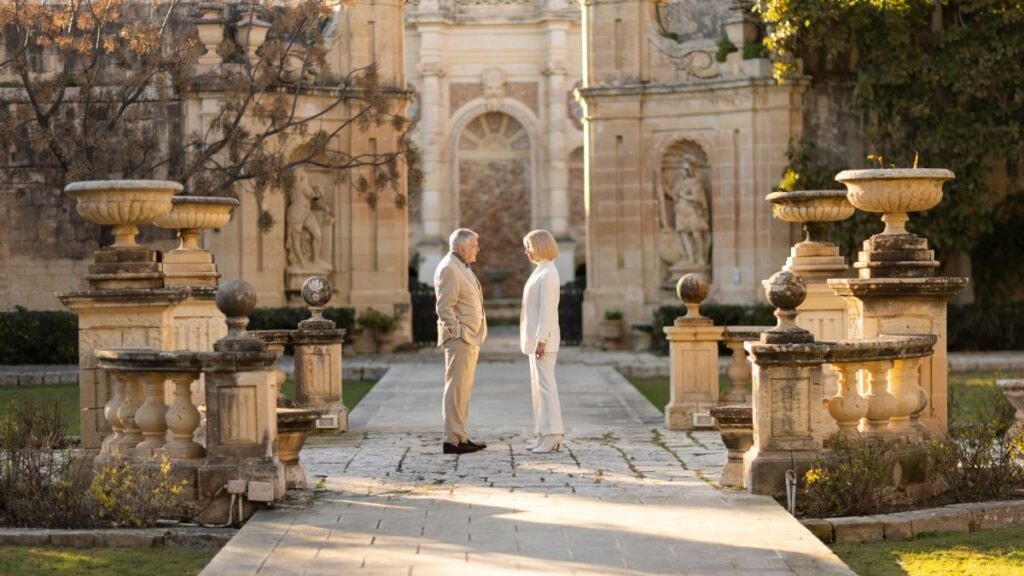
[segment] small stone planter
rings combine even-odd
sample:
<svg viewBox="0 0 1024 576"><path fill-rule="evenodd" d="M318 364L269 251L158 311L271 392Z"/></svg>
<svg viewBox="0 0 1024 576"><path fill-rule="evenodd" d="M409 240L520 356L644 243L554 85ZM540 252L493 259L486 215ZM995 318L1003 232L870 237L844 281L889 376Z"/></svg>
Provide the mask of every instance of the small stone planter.
<svg viewBox="0 0 1024 576"><path fill-rule="evenodd" d="M743 469L743 456L753 443L753 410L751 405L732 405L728 406L718 406L710 408L710 414L717 422L722 440L728 451L727 462L721 473L719 481L720 485L740 488L744 486Z"/></svg>
<svg viewBox="0 0 1024 576"><path fill-rule="evenodd" d="M1007 434L1016 436L1024 432L1024 379L1002 379L997 381L997 384L1007 399L1016 410L1015 417L1015 422L1007 432Z"/></svg>
<svg viewBox="0 0 1024 576"><path fill-rule="evenodd" d="M137 225L152 223L169 213L172 209L172 197L184 188L178 182L149 180L112 180L110 181L84 181L71 183L63 190L76 201L76 209L83 219L95 224L112 226L115 243L106 249L126 249L139 248L134 239L138 232Z"/></svg>

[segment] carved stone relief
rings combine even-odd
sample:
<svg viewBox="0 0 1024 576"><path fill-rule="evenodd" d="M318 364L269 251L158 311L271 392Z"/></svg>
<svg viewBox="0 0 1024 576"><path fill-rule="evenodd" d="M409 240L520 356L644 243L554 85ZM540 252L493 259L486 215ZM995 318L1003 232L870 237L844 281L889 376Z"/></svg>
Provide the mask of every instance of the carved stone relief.
<svg viewBox="0 0 1024 576"><path fill-rule="evenodd" d="M659 256L669 268L666 281L672 283L684 274L691 272L707 273L710 268L711 242L711 216L708 180L707 155L699 145L691 141L683 140L673 144L665 151L660 165L659 190L658 194L660 213Z"/></svg>
<svg viewBox="0 0 1024 576"><path fill-rule="evenodd" d="M331 231L334 221L334 215L323 186L312 184L304 173L300 173L293 188L288 194L286 213L285 245L289 273L330 272L333 268L330 255L330 245Z"/></svg>

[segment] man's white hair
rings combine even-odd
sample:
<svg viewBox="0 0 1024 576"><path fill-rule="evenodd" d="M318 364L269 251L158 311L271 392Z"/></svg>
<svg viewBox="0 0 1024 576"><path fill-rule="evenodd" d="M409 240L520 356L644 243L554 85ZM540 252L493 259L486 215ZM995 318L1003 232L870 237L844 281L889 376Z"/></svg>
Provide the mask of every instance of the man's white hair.
<svg viewBox="0 0 1024 576"><path fill-rule="evenodd" d="M454 252L467 241L472 238L478 237L478 233L466 228L461 228L453 231L449 238L449 247L452 252Z"/></svg>

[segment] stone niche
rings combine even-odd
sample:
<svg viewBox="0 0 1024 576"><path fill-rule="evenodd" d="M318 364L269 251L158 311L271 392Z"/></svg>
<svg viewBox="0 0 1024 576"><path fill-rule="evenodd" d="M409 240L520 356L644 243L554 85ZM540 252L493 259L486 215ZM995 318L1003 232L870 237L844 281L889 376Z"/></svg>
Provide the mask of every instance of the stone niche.
<svg viewBox="0 0 1024 576"><path fill-rule="evenodd" d="M679 140L669 145L662 155L657 183L657 195L659 211L658 256L666 270L664 287L673 291L679 279L687 273L700 273L711 283L711 214L709 192L710 171L706 154L698 143L687 140Z"/></svg>

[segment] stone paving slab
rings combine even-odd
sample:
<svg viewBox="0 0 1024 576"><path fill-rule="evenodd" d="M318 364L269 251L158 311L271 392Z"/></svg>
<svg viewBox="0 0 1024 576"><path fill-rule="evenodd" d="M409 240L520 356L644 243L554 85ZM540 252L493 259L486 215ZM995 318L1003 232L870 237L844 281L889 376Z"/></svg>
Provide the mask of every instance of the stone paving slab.
<svg viewBox="0 0 1024 576"><path fill-rule="evenodd" d="M458 456L441 454L441 367L439 363L394 366L350 415L353 432L337 438L313 437L300 456L313 484L322 484L303 502L256 514L204 570L205 575L264 574L473 574L692 574L697 575L770 574L853 574L830 550L771 499L718 489L715 484L726 452L715 432L672 432L661 429L662 415L611 368L560 363L557 372L567 430L565 445L560 453L537 455L523 449L532 431L525 358L522 362L481 363L470 414L471 433L490 446L482 452Z"/></svg>

